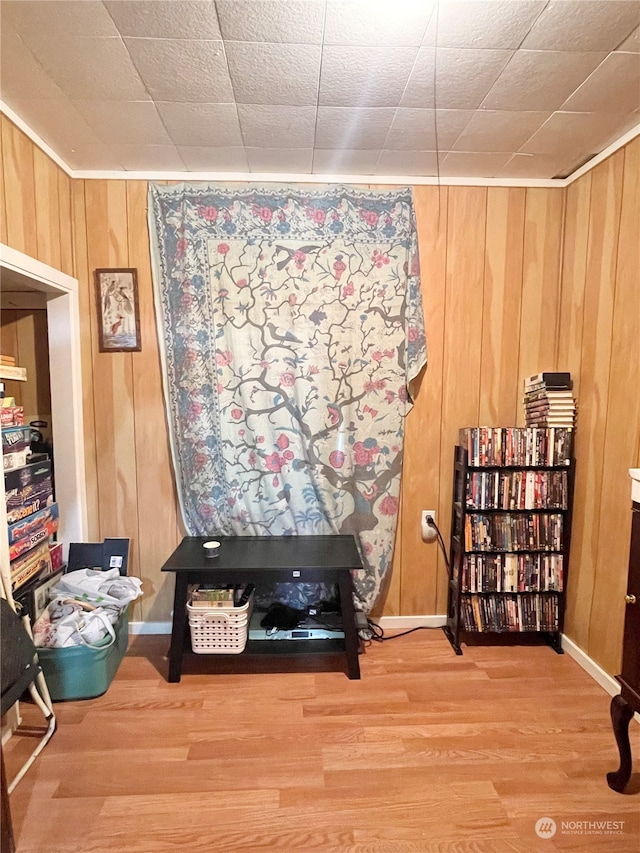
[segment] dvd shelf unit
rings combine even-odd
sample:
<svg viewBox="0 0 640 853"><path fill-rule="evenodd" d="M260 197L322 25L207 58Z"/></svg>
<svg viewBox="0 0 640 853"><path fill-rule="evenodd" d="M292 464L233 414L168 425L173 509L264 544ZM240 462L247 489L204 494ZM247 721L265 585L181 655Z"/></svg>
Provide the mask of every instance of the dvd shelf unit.
<svg viewBox="0 0 640 853"><path fill-rule="evenodd" d="M462 654L461 640L465 635L538 633L546 639L557 653L562 653L561 645L570 536L574 470L572 454L573 430L566 428L518 428L478 427L460 430L460 444L455 448L454 461L447 622L444 630L456 654Z"/></svg>

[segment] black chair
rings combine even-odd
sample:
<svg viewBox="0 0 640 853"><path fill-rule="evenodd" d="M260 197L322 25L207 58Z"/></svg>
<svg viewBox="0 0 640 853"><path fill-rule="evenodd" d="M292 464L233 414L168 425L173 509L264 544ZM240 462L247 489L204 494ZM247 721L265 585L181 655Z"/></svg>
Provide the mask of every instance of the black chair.
<svg viewBox="0 0 640 853"><path fill-rule="evenodd" d="M11 852L15 849L9 804L9 795L23 776L54 733L56 723L41 668L37 660L37 651L29 632L20 617L5 598L0 598L0 677L1 713L3 717L28 689L33 700L42 712L47 723L47 728L36 747L11 782L7 782L3 751L2 758L1 794L2 798L2 850Z"/></svg>

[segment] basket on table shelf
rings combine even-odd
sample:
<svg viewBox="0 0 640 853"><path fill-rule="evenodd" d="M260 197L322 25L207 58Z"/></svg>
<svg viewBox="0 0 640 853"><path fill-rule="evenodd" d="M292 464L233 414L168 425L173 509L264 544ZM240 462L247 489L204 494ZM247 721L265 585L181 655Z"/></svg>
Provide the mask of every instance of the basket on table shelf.
<svg viewBox="0 0 640 853"><path fill-rule="evenodd" d="M244 649L247 642L250 618L253 601L253 592L248 600L243 606L234 606L231 601L228 606L214 606L209 608L187 602L187 607L191 639L192 652L199 654L240 654Z"/></svg>

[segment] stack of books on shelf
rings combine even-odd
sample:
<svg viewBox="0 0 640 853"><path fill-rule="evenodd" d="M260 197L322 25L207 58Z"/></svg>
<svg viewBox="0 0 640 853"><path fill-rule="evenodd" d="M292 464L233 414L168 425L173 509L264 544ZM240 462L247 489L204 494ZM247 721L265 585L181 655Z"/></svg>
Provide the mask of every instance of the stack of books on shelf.
<svg viewBox="0 0 640 853"><path fill-rule="evenodd" d="M542 372L526 378L524 382L524 404L526 425L532 427L548 427L571 428L575 427L576 411L576 401L573 395L573 383L569 372Z"/></svg>

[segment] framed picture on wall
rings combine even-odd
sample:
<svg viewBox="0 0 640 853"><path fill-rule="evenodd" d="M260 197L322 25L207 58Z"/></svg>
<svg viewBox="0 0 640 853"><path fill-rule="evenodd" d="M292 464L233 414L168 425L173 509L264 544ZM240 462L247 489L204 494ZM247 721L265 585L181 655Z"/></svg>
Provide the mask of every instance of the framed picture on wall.
<svg viewBox="0 0 640 853"><path fill-rule="evenodd" d="M115 268L113 269L96 269L95 273L99 342L99 352L124 352L141 350L137 273L136 269Z"/></svg>

